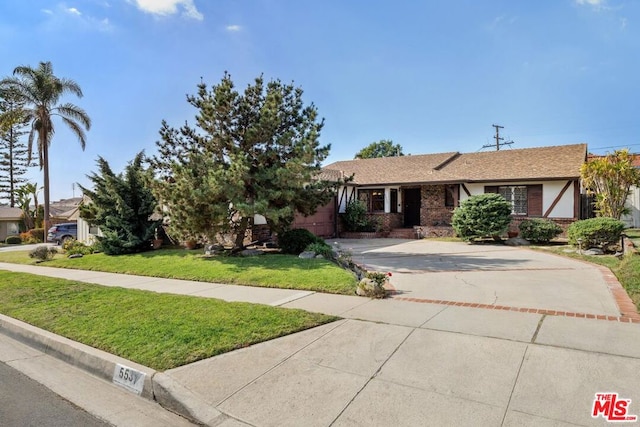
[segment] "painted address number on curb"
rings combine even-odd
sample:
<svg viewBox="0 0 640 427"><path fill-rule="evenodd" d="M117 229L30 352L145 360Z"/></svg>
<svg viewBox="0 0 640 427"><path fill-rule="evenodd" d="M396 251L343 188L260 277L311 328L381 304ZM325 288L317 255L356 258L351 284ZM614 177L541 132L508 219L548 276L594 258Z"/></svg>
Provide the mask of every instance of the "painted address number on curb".
<svg viewBox="0 0 640 427"><path fill-rule="evenodd" d="M121 386L139 395L142 393L146 374L142 372L120 364L116 364L113 377L113 383Z"/></svg>

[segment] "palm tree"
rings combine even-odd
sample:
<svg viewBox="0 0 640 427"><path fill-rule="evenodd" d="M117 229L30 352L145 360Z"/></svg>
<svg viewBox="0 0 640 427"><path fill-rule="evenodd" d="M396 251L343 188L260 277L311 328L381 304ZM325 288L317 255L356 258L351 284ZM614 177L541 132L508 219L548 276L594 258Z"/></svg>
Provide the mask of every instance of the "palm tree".
<svg viewBox="0 0 640 427"><path fill-rule="evenodd" d="M60 98L67 93L72 93L79 97L83 96L80 86L74 81L69 79L55 77L51 62L40 62L38 69L27 66L19 66L14 69L14 77L4 79L0 82L0 86L7 86L15 89L23 99L25 103L25 113L31 126L28 141L29 163L33 150L33 144L36 134L40 168L44 173L44 223L45 235L48 228L49 216L49 196L50 192L49 171L49 149L53 135L55 131L53 117L58 116L70 129L77 136L83 151L86 144L86 135L83 129L90 130L91 120L85 111L76 105L69 103L59 104Z"/></svg>

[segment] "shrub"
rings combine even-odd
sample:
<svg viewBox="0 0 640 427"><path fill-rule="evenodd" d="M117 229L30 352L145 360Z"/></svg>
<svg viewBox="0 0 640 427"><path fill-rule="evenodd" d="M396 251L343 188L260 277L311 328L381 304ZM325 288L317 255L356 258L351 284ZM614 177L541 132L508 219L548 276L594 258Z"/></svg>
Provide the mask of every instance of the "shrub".
<svg viewBox="0 0 640 427"><path fill-rule="evenodd" d="M326 242L322 241L323 242L316 242L309 245L305 249L304 251L313 252L317 255L321 255L327 259L334 259L334 254L332 249Z"/></svg>
<svg viewBox="0 0 640 427"><path fill-rule="evenodd" d="M70 255L77 254L87 255L93 253L92 248L79 241L75 239L69 239L63 244L62 248L66 254Z"/></svg>
<svg viewBox="0 0 640 427"><path fill-rule="evenodd" d="M604 247L611 244L617 244L624 229L624 223L613 218L599 217L601 218L594 218L578 221L570 225L567 231L569 243L574 246L578 246L578 239L582 239L582 248L599 247Z"/></svg>
<svg viewBox="0 0 640 427"><path fill-rule="evenodd" d="M388 281L391 276L391 273L374 272L367 272L362 280L358 284L356 294L363 296L367 296L373 298L385 298L387 295L387 290L383 287Z"/></svg>
<svg viewBox="0 0 640 427"><path fill-rule="evenodd" d="M562 232L562 228L557 224L550 220L539 218L523 220L519 227L521 237L527 240L538 243L544 243L548 242Z"/></svg>
<svg viewBox="0 0 640 427"><path fill-rule="evenodd" d="M298 254L304 251L307 247L313 243L324 242L324 241L305 229L291 229L278 236L278 244L283 253L292 254Z"/></svg>
<svg viewBox="0 0 640 427"><path fill-rule="evenodd" d="M29 252L29 258L34 258L42 262L53 258L54 255L59 251L54 247L44 246L40 246Z"/></svg>
<svg viewBox="0 0 640 427"><path fill-rule="evenodd" d="M469 241L479 238L491 236L495 238L506 231L511 220L511 205L499 194L488 193L488 194L475 195L463 201L459 207L455 209L452 219L452 225L457 234L462 240Z"/></svg>
<svg viewBox="0 0 640 427"><path fill-rule="evenodd" d="M346 207L345 212L342 216L346 230L351 232L368 231L374 231L375 225L367 216L367 208L363 202L358 200L351 200Z"/></svg>
<svg viewBox="0 0 640 427"><path fill-rule="evenodd" d="M8 244L20 244L22 243L22 239L17 235L11 235L13 236L9 236L5 239L5 243Z"/></svg>
<svg viewBox="0 0 640 427"><path fill-rule="evenodd" d="M22 233L20 233L20 237L23 243L28 244L40 243L44 241L44 228L37 228L35 229L31 229Z"/></svg>

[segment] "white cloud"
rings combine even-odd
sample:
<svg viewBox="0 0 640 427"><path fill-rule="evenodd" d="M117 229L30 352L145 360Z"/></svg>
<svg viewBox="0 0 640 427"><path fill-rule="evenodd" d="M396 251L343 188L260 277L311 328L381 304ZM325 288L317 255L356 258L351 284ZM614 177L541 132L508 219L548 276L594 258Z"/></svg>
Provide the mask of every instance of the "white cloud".
<svg viewBox="0 0 640 427"><path fill-rule="evenodd" d="M627 27L628 23L628 19L626 18L620 18L620 26L621 30L625 30Z"/></svg>
<svg viewBox="0 0 640 427"><path fill-rule="evenodd" d="M225 27L227 31L232 32L236 32L241 31L242 27L239 25L229 25Z"/></svg>
<svg viewBox="0 0 640 427"><path fill-rule="evenodd" d="M81 16L82 14L78 9L74 7L69 7L71 8L67 8L66 11L71 14L78 15L76 16Z"/></svg>
<svg viewBox="0 0 640 427"><path fill-rule="evenodd" d="M575 0L578 5L589 5L597 7L600 6L604 6L605 2L605 0Z"/></svg>
<svg viewBox="0 0 640 427"><path fill-rule="evenodd" d="M199 20L203 20L203 16L197 9L193 1L194 0L135 0L137 7L144 12L156 15L164 16L177 14L179 5L182 9L182 16L193 19Z"/></svg>
<svg viewBox="0 0 640 427"><path fill-rule="evenodd" d="M49 9L41 9L41 13L42 12L48 15L52 15L53 13L53 11Z"/></svg>

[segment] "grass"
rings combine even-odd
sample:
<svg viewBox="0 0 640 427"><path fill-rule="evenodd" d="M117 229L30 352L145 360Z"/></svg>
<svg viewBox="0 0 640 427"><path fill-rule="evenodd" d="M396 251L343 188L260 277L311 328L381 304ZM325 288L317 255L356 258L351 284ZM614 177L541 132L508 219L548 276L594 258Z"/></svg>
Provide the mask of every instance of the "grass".
<svg viewBox="0 0 640 427"><path fill-rule="evenodd" d="M162 294L146 291L107 287L28 274L0 271L0 312L38 327L158 370L165 370L336 320L335 317L295 310L245 303L233 303L212 299Z"/></svg>
<svg viewBox="0 0 640 427"><path fill-rule="evenodd" d="M591 256L583 255L573 252L564 252L567 246L544 247L545 250L564 256L582 260L607 267L612 271L626 291L640 312L640 253L628 254L620 259L612 255ZM535 249L542 249L539 247L531 247Z"/></svg>
<svg viewBox="0 0 640 427"><path fill-rule="evenodd" d="M189 251L182 249L163 249L130 255L110 256L103 254L87 255L81 258L70 259L62 255L58 255L52 260L41 264L46 266L130 274L146 276L268 287L306 290L350 295L355 292L356 281L353 274L326 260L320 259L300 259L293 255L272 254L250 257L232 257L228 256L206 257L200 252ZM34 260L28 257L28 252L24 251L0 253L0 262L6 262L26 264L34 264Z"/></svg>

